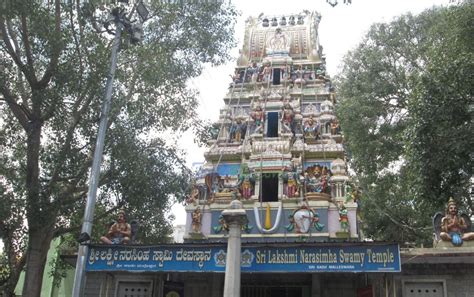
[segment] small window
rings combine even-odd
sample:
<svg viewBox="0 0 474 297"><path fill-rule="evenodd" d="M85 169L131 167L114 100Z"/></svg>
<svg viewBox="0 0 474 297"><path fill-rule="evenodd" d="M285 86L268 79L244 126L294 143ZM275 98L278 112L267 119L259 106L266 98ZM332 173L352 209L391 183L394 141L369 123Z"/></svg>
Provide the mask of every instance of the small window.
<svg viewBox="0 0 474 297"><path fill-rule="evenodd" d="M278 127L279 113L277 112L269 112L267 115L267 131L266 136L269 137L278 137Z"/></svg>
<svg viewBox="0 0 474 297"><path fill-rule="evenodd" d="M281 71L280 68L274 68L273 71L273 85L280 85L281 75L280 76Z"/></svg>
<svg viewBox="0 0 474 297"><path fill-rule="evenodd" d="M262 193L261 198L262 196L262 202L274 202L278 201L278 186L279 184L278 173L264 173L262 179Z"/></svg>

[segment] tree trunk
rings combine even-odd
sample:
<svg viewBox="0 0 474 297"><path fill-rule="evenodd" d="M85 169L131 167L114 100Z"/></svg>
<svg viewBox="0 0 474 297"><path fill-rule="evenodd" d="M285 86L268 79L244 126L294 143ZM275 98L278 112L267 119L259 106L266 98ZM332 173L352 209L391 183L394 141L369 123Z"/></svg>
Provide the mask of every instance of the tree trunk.
<svg viewBox="0 0 474 297"><path fill-rule="evenodd" d="M40 297L44 270L46 263L47 255L53 235L55 216L47 210L47 197L41 195L40 190L40 162L41 136L42 126L40 106L41 98L37 91L33 90L33 104L32 106L33 114L27 130L27 169L26 176L27 198L27 216L29 232L28 233L28 243L26 253L25 276L22 293L22 296L35 297Z"/></svg>
<svg viewBox="0 0 474 297"><path fill-rule="evenodd" d="M45 227L39 229L31 230L29 233L29 239L25 269L25 279L23 287L22 296L33 297L40 297L44 270L46 263L47 255L53 236L53 227Z"/></svg>

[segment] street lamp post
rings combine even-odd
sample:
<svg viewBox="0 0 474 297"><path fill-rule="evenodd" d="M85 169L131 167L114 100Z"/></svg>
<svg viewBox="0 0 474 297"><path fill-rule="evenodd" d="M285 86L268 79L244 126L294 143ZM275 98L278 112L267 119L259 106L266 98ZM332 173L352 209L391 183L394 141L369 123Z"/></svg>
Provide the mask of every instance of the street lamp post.
<svg viewBox="0 0 474 297"><path fill-rule="evenodd" d="M92 229L96 197L100 173L100 169L105 139L106 130L108 119L108 114L110 110L112 90L117 61L117 57L120 44L121 33L123 26L120 22L116 22L116 31L113 44L111 58L111 64L108 75L106 85L104 99L102 107L102 111L100 119L99 128L91 171L87 200L83 222L81 233L87 236L91 234ZM88 245L80 243L78 252L73 290L73 297L79 297L83 291L85 268L88 249Z"/></svg>
<svg viewBox="0 0 474 297"><path fill-rule="evenodd" d="M105 87L104 100L102 106L98 133L90 176L89 186L85 211L83 221L77 258L72 297L79 297L83 295L85 282L85 269L88 251L88 245L83 242L89 240L92 229L97 192L100 175L100 168L102 160L108 117L111 105L111 100L113 88L113 84L117 63L117 59L121 41L121 35L124 28L129 29L132 41L137 42L133 29L123 10L115 8L112 12L115 31L111 55L111 63ZM148 12L141 1L138 5L145 14L143 14L137 9L143 22L147 19Z"/></svg>

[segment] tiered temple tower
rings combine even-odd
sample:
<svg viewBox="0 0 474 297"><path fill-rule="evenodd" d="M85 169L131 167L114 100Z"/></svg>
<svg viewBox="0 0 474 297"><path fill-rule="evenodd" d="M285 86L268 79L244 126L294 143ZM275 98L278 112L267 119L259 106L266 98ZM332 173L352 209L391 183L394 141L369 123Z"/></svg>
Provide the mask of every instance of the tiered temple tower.
<svg viewBox="0 0 474 297"><path fill-rule="evenodd" d="M248 220L242 231L242 242L291 242L300 241L311 242L358 239L357 216L357 192L351 187L344 158L343 138L334 109L336 98L330 79L326 71L326 64L318 34L320 15L315 12L304 12L298 15L264 16L248 19L246 23L245 40L228 92L224 99L226 105L220 112L219 120L213 126L213 138L205 155L206 160L195 181L186 207L187 217L185 241L222 241L228 231L221 214L232 199L239 199L243 204Z"/></svg>

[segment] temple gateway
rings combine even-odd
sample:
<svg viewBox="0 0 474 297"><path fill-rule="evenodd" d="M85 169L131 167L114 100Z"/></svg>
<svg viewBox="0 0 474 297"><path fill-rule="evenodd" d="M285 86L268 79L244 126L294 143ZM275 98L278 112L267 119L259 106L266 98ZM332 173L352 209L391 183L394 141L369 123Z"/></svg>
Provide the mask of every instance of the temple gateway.
<svg viewBox="0 0 474 297"><path fill-rule="evenodd" d="M306 11L302 13L277 16L267 15L247 19L244 42L218 120L213 126L212 135L202 168L198 172L186 205L187 219L184 243L152 246L129 245L98 245L90 247L87 266L86 296L223 297L226 265L240 265L240 297L294 297L445 296L474 296L473 249L468 247L455 247L448 243L437 249L414 249L401 251L397 242L364 242L358 224L359 200L360 192L348 176L342 133L335 112L336 94L326 70L326 63L318 33L321 14ZM223 213L235 199L245 216L239 223L240 258L227 257L230 222Z"/></svg>

